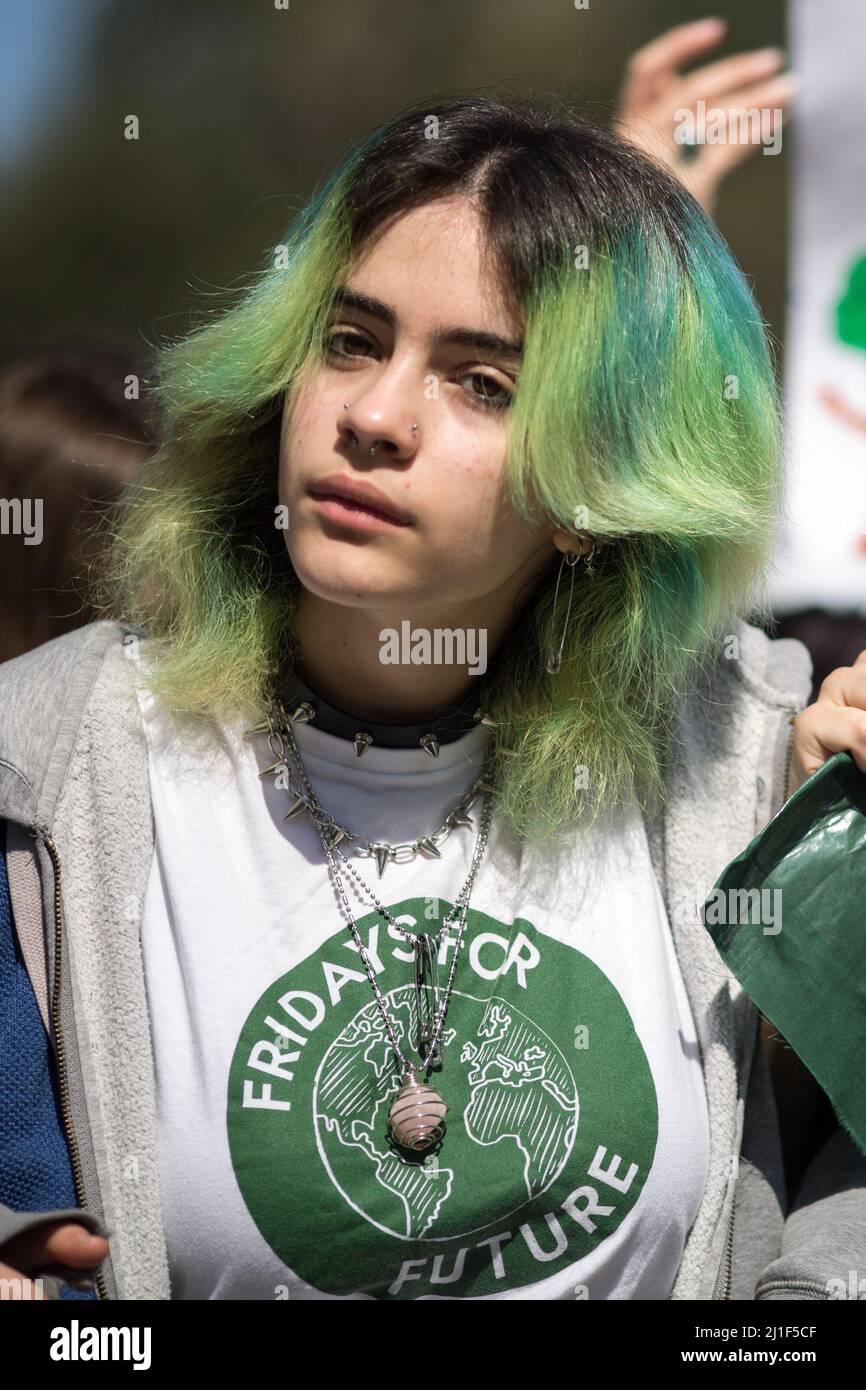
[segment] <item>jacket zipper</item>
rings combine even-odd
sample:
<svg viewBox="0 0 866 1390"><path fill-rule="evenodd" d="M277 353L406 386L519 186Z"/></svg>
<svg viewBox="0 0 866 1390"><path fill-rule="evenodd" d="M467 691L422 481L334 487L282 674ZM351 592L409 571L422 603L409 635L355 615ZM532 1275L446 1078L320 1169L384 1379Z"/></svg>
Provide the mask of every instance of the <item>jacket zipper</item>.
<svg viewBox="0 0 866 1390"><path fill-rule="evenodd" d="M732 1256L734 1221L736 1201L736 1186L735 1184L724 1257L724 1264L725 1272L723 1290L721 1297L724 1301L729 1299L732 1280ZM753 1048L751 1068L754 1068L756 1056L761 1040L761 1016L758 1011L755 1042ZM748 1079L746 1085L746 1095L748 1092ZM752 1073L750 1068L749 1079Z"/></svg>
<svg viewBox="0 0 866 1390"><path fill-rule="evenodd" d="M795 732L794 724L798 716L796 713L789 717L790 730L786 762L785 775L783 793L783 805L787 800L789 795L788 791L790 780L794 746Z"/></svg>
<svg viewBox="0 0 866 1390"><path fill-rule="evenodd" d="M77 1202L82 1209L86 1209L86 1203L78 1148L71 1121L71 1108L69 1102L65 1050L60 1023L60 997L62 946L61 900L61 865L57 848L50 836L45 835L44 840L51 856L55 872L54 887L55 944L53 990L51 1005L58 1069L62 1119L70 1156ZM100 1299L108 1299L108 1292L101 1268L96 1275L95 1284Z"/></svg>

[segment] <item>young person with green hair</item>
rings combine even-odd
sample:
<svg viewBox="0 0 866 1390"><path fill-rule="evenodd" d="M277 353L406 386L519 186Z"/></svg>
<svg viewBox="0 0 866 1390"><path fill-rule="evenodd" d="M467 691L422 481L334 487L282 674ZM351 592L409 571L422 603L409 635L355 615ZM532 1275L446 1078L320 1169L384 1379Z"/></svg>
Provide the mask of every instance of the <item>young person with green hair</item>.
<svg viewBox="0 0 866 1390"><path fill-rule="evenodd" d="M756 1010L717 955L697 911L722 868L780 808L791 785L861 733L805 706L810 658L799 642L771 642L746 616L767 612L761 584L780 501L779 414L767 337L746 282L713 224L673 178L630 145L550 102L467 98L406 110L360 144L318 192L235 305L163 351L157 369L166 440L127 493L102 581L105 618L0 668L0 816L6 821L5 988L18 1029L32 1028L11 1092L28 1115L0 1111L0 1260L23 1276L99 1266L96 1294L111 1298L712 1298L829 1297L828 1282L866 1256L866 1161L840 1129L784 1144L816 1097L774 1088L773 1049ZM70 1229L90 1229L76 1255Z"/></svg>

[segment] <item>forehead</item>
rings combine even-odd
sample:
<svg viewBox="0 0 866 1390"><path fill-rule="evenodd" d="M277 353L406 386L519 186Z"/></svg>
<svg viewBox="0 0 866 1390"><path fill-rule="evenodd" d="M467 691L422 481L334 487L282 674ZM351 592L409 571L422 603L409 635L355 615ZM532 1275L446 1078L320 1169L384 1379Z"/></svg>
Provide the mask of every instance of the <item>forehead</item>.
<svg viewBox="0 0 866 1390"><path fill-rule="evenodd" d="M396 218L356 260L345 280L350 287L387 302L402 323L419 325L474 322L477 327L513 337L521 330L521 320L492 257L485 254L488 241L477 210L463 197L449 197L410 210Z"/></svg>

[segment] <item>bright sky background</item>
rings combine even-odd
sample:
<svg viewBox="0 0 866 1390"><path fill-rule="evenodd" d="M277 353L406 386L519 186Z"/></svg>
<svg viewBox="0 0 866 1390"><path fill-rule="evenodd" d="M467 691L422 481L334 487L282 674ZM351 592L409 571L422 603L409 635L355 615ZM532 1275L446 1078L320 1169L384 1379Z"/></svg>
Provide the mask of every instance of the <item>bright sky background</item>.
<svg viewBox="0 0 866 1390"><path fill-rule="evenodd" d="M77 79L94 18L105 0L0 0L0 169L6 172L32 149L44 129L63 107L65 99Z"/></svg>

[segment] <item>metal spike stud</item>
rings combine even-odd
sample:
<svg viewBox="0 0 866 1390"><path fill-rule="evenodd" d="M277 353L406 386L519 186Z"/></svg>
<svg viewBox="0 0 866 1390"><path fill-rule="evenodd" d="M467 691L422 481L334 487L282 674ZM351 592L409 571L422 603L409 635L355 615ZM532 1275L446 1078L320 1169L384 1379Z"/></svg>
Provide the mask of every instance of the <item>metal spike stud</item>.
<svg viewBox="0 0 866 1390"><path fill-rule="evenodd" d="M315 717L315 708L308 702L301 702L290 716L291 722L307 722L311 720Z"/></svg>
<svg viewBox="0 0 866 1390"><path fill-rule="evenodd" d="M434 733L427 733L420 738L419 742L420 746L426 750L432 757L438 757L440 747L438 739Z"/></svg>
<svg viewBox="0 0 866 1390"><path fill-rule="evenodd" d="M268 731L270 727L270 722L268 719L264 719L252 727L244 731L245 736Z"/></svg>
<svg viewBox="0 0 866 1390"><path fill-rule="evenodd" d="M423 838L418 841L419 847L429 854L438 858L442 857L441 853L431 838Z"/></svg>
<svg viewBox="0 0 866 1390"><path fill-rule="evenodd" d="M290 809L283 818L285 821L299 814L306 809L306 803L302 797L298 797Z"/></svg>
<svg viewBox="0 0 866 1390"><path fill-rule="evenodd" d="M497 727L496 722L491 719L480 706L475 712L473 717L475 722L479 722L484 725L491 727Z"/></svg>
<svg viewBox="0 0 866 1390"><path fill-rule="evenodd" d="M258 774L260 778L262 778L278 770L288 770L284 761L282 760L278 760Z"/></svg>
<svg viewBox="0 0 866 1390"><path fill-rule="evenodd" d="M366 732L358 732L354 735L353 742L356 754L359 758L372 745L373 741L372 737Z"/></svg>
<svg viewBox="0 0 866 1390"><path fill-rule="evenodd" d="M376 846L374 849L374 854L377 866L378 873L381 878L389 858L389 850L387 846Z"/></svg>
<svg viewBox="0 0 866 1390"><path fill-rule="evenodd" d="M449 819L448 823L453 827L464 826L472 827L474 823L472 817L466 812L454 812Z"/></svg>

